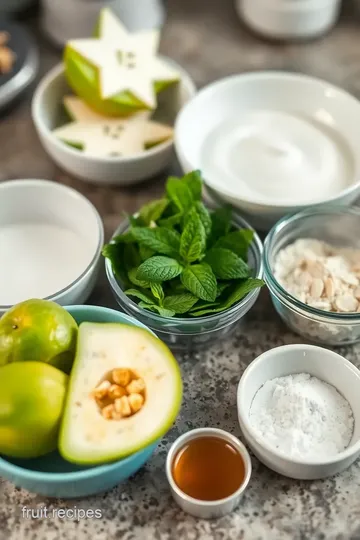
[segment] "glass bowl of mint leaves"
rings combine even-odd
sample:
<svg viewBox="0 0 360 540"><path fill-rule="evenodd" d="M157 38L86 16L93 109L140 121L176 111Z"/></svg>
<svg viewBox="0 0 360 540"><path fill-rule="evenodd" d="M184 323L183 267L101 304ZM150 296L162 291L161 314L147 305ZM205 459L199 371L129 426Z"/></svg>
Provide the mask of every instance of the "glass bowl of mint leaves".
<svg viewBox="0 0 360 540"><path fill-rule="evenodd" d="M228 207L209 208L202 203L202 179L200 171L194 171L181 178L169 177L166 183L166 192L162 198L149 202L134 215L129 217L122 222L110 241L103 249L107 277L117 302L125 312L135 317L150 328L166 343L175 350L188 350L227 337L234 331L239 321L253 306L263 285L262 243L254 230L238 215Z"/></svg>

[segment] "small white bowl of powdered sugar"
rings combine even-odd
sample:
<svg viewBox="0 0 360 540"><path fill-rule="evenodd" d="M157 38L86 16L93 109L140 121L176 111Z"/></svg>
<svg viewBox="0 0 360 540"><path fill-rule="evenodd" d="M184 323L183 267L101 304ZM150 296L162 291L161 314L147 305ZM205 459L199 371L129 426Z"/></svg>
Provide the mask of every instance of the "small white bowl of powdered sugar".
<svg viewBox="0 0 360 540"><path fill-rule="evenodd" d="M316 479L331 476L344 470L352 464L360 454L360 371L351 363L343 357L329 350L311 345L296 344L274 348L262 354L250 364L243 374L239 383L237 395L238 418L243 435L256 457L265 465L276 472L288 477L298 479Z"/></svg>

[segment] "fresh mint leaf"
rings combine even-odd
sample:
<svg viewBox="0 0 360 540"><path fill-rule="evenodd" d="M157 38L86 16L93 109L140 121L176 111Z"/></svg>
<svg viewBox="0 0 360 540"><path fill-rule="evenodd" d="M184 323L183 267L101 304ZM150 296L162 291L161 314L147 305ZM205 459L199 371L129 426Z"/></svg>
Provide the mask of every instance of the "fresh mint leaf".
<svg viewBox="0 0 360 540"><path fill-rule="evenodd" d="M186 224L181 236L180 245L180 253L181 257L188 262L194 262L200 258L204 253L206 245L206 236L204 226L195 210Z"/></svg>
<svg viewBox="0 0 360 540"><path fill-rule="evenodd" d="M102 251L102 255L110 261L115 276L121 281L125 287L129 282L124 261L124 244L119 244L111 243L104 245Z"/></svg>
<svg viewBox="0 0 360 540"><path fill-rule="evenodd" d="M181 211L171 216L159 220L159 224L161 227L172 228L175 226L180 224L182 220L183 215Z"/></svg>
<svg viewBox="0 0 360 540"><path fill-rule="evenodd" d="M162 317L167 317L169 318L174 316L175 314L176 313L172 310L166 309L160 306L153 306L153 310L157 311Z"/></svg>
<svg viewBox="0 0 360 540"><path fill-rule="evenodd" d="M246 262L247 260L248 250L253 240L254 235L254 231L250 229L241 229L229 233L225 236L218 239L213 247L220 248L225 248L230 250L237 254L241 258Z"/></svg>
<svg viewBox="0 0 360 540"><path fill-rule="evenodd" d="M120 248L117 244L113 243L108 243L110 244L105 244L102 249L102 254L105 258L109 258L112 262L113 257L115 259L116 256L120 250Z"/></svg>
<svg viewBox="0 0 360 540"><path fill-rule="evenodd" d="M169 203L167 199L163 198L158 200L154 200L146 204L140 209L139 216L145 225L150 225L151 222L157 222L163 214Z"/></svg>
<svg viewBox="0 0 360 540"><path fill-rule="evenodd" d="M144 289L150 288L150 282L145 280L141 280L137 279L137 268L133 268L128 271L128 276L131 283L136 286L142 288L146 288Z"/></svg>
<svg viewBox="0 0 360 540"><path fill-rule="evenodd" d="M196 313L198 311L202 311L205 309L212 309L217 307L220 306L220 302L217 301L213 302L208 302L202 301L200 300L193 308L189 310L191 314L192 313Z"/></svg>
<svg viewBox="0 0 360 540"><path fill-rule="evenodd" d="M222 295L222 294L231 284L230 282L220 283L218 281L217 288L217 298Z"/></svg>
<svg viewBox="0 0 360 540"><path fill-rule="evenodd" d="M155 304L151 304L144 302L139 302L139 307L141 307L145 309L159 313L161 316L166 317L172 317L175 315L175 311L169 310Z"/></svg>
<svg viewBox="0 0 360 540"><path fill-rule="evenodd" d="M153 304L154 303L154 299L148 294L144 292L140 291L136 289L129 289L125 291L125 294L128 296L132 296L137 298L147 303Z"/></svg>
<svg viewBox="0 0 360 540"><path fill-rule="evenodd" d="M196 265L189 266L181 273L181 280L184 286L193 294L199 298L211 302L215 301L217 289L217 284L215 276L210 266L204 262Z"/></svg>
<svg viewBox="0 0 360 540"><path fill-rule="evenodd" d="M137 279L158 283L170 280L178 276L182 272L183 268L181 264L176 260L168 257L160 256L154 256L141 264L138 269L136 275Z"/></svg>
<svg viewBox="0 0 360 540"><path fill-rule="evenodd" d="M216 308L204 308L204 309L196 311L190 312L189 313L190 316L195 317L200 317L214 314L219 312L220 311Z"/></svg>
<svg viewBox="0 0 360 540"><path fill-rule="evenodd" d="M197 297L189 293L180 294L176 295L168 296L164 299L163 306L165 308L172 310L177 314L183 314L188 312L198 301Z"/></svg>
<svg viewBox="0 0 360 540"><path fill-rule="evenodd" d="M198 317L212 314L221 312L228 309L241 300L252 290L256 289L263 286L264 282L258 279L248 278L248 279L237 284L233 287L231 292L228 298L218 307L212 308L206 307L202 310L191 312L189 313L191 316Z"/></svg>
<svg viewBox="0 0 360 540"><path fill-rule="evenodd" d="M162 227L149 228L143 227L145 228L133 228L132 232L137 241L141 244L151 249L155 252L170 256L174 256L178 255L180 247L180 234L176 231Z"/></svg>
<svg viewBox="0 0 360 540"><path fill-rule="evenodd" d="M132 234L131 230L116 236L112 239L113 244L114 243L119 244L123 244L132 243L136 242L136 240Z"/></svg>
<svg viewBox="0 0 360 540"><path fill-rule="evenodd" d="M237 284L232 290L229 296L226 301L222 305L222 309L228 309L238 302L250 292L255 289L260 288L264 285L264 281L260 279L254 278L249 278L244 281Z"/></svg>
<svg viewBox="0 0 360 540"><path fill-rule="evenodd" d="M203 225L207 239L210 236L212 227L212 222L210 214L208 210L204 205L202 202L196 202L195 204L195 208Z"/></svg>
<svg viewBox="0 0 360 540"><path fill-rule="evenodd" d="M191 193L193 201L200 201L202 194L202 179L200 171L196 170L185 175L181 180L189 189Z"/></svg>
<svg viewBox="0 0 360 540"><path fill-rule="evenodd" d="M227 249L221 248L212 248L206 255L205 260L211 267L216 277L220 279L235 279L248 277L250 273L249 268L245 262L233 252Z"/></svg>
<svg viewBox="0 0 360 540"><path fill-rule="evenodd" d="M151 283L150 288L152 293L155 298L159 300L160 304L161 305L164 298L165 297L163 289L160 283Z"/></svg>
<svg viewBox="0 0 360 540"><path fill-rule="evenodd" d="M171 201L173 201L180 212L185 212L189 210L194 202L193 199L192 193L187 184L183 182L178 178L174 177L170 177L167 181L166 186L167 195Z"/></svg>
<svg viewBox="0 0 360 540"><path fill-rule="evenodd" d="M209 245L210 247L221 237L226 235L230 230L232 214L231 208L227 207L221 207L212 212L211 217L212 225L211 232L211 236L209 240Z"/></svg>
<svg viewBox="0 0 360 540"><path fill-rule="evenodd" d="M135 267L136 267L141 263L141 259L138 246L135 244L126 244L124 247L124 262L126 270L130 270Z"/></svg>
<svg viewBox="0 0 360 540"><path fill-rule="evenodd" d="M154 251L143 244L140 244L139 246L139 250L140 256L142 261L144 261L156 254L155 253Z"/></svg>
<svg viewBox="0 0 360 540"><path fill-rule="evenodd" d="M221 311L222 311L222 309L214 308L205 308L204 306L204 309L196 311L190 312L189 313L190 316L195 317L200 317L217 313Z"/></svg>
<svg viewBox="0 0 360 540"><path fill-rule="evenodd" d="M187 292L187 290L181 282L180 277L176 278L170 282L169 281L170 290L171 294L178 294L182 293Z"/></svg>
<svg viewBox="0 0 360 540"><path fill-rule="evenodd" d="M152 309L156 304L152 301L140 301L138 304L139 307L150 310L151 311L155 311Z"/></svg>
<svg viewBox="0 0 360 540"><path fill-rule="evenodd" d="M145 224L141 218L140 216L129 215L125 214L128 219L132 227L140 227L145 225Z"/></svg>

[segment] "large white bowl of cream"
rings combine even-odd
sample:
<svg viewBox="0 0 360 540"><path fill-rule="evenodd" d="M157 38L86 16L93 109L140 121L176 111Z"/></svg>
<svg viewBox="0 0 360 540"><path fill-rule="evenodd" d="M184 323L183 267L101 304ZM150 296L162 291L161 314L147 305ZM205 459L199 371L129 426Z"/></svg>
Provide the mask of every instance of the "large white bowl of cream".
<svg viewBox="0 0 360 540"><path fill-rule="evenodd" d="M0 315L6 311L13 305L31 298L42 298L52 300L62 305L78 304L86 301L93 289L98 271L104 237L103 224L95 207L82 195L73 189L55 182L44 180L29 179L7 181L0 184Z"/></svg>
<svg viewBox="0 0 360 540"><path fill-rule="evenodd" d="M267 229L285 214L303 209L308 206L335 203L350 204L360 195L360 139L358 129L360 118L360 102L349 94L325 81L303 75L271 71L249 73L232 76L214 83L200 91L180 112L175 127L175 146L180 163L186 172L200 168L212 197L229 203L244 212L256 227Z"/></svg>

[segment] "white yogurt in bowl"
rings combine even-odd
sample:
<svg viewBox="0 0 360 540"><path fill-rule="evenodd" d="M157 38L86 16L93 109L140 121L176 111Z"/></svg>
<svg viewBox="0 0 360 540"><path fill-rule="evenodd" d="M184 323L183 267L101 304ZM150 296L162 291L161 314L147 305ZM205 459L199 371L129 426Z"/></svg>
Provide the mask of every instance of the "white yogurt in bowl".
<svg viewBox="0 0 360 540"><path fill-rule="evenodd" d="M84 302L91 292L95 282L104 236L102 222L96 210L90 202L79 193L68 187L52 182L40 180L14 180L0 184L0 314L13 305L31 298L44 298L53 300L63 305Z"/></svg>
<svg viewBox="0 0 360 540"><path fill-rule="evenodd" d="M216 82L201 90L179 113L175 127L175 147L180 162L185 172L201 168L206 183L207 193L214 202L229 203L240 211L255 228L267 230L286 214L302 210L309 205L352 204L360 194L360 139L357 127L360 123L360 102L349 94L325 81L303 75L283 72L268 71L246 73L232 76Z"/></svg>
<svg viewBox="0 0 360 540"><path fill-rule="evenodd" d="M205 139L200 150L200 167L206 179L211 183L215 183L217 178L221 178L223 187L235 196L265 201L269 204L276 204L280 201L287 204L306 204L320 201L325 197L333 197L352 184L354 162L351 153L345 141L334 131L311 119L292 113L273 110L255 110L239 117L225 119L211 131Z"/></svg>

